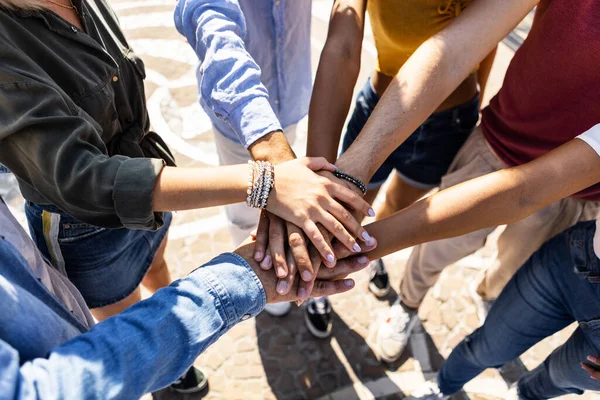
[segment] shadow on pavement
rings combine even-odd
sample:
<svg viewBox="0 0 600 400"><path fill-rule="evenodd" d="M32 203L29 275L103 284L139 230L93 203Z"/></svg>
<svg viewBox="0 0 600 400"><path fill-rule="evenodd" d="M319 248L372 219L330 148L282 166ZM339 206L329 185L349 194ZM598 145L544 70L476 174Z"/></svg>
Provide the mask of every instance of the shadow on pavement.
<svg viewBox="0 0 600 400"><path fill-rule="evenodd" d="M386 377L386 369L379 361L362 336L353 330L337 315L333 314L333 328L332 337L325 339L317 339L307 329L304 322L304 308L294 308L286 317L278 318L263 313L256 318L256 330L260 355L271 390L277 399L314 399L346 387L348 399L358 398L358 395L351 386L354 378L364 382ZM400 388L394 388L400 393Z"/></svg>

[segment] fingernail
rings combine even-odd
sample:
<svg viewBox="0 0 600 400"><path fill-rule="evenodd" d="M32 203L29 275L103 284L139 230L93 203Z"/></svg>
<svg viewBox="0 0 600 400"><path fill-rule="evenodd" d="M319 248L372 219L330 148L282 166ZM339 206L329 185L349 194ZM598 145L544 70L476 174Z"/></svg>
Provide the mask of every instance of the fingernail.
<svg viewBox="0 0 600 400"><path fill-rule="evenodd" d="M304 281L310 281L312 277L312 275L309 271L305 271L302 273L302 277Z"/></svg>
<svg viewBox="0 0 600 400"><path fill-rule="evenodd" d="M260 263L261 268L266 269L270 267L271 261L271 257L268 255L266 255L262 262L261 261L261 265Z"/></svg>
<svg viewBox="0 0 600 400"><path fill-rule="evenodd" d="M368 263L369 260L368 259L366 256L361 256L358 258L358 262L361 264L365 264Z"/></svg>
<svg viewBox="0 0 600 400"><path fill-rule="evenodd" d="M367 231L363 231L362 236L361 234L362 238L366 241L365 242L369 243L370 240L371 242L373 238L369 235Z"/></svg>
<svg viewBox="0 0 600 400"><path fill-rule="evenodd" d="M330 164L331 168L334 168L332 169L337 170L337 168L334 164Z"/></svg>
<svg viewBox="0 0 600 400"><path fill-rule="evenodd" d="M300 299L304 299L307 298L308 294L306 290L304 288L300 288L298 291L298 296Z"/></svg>
<svg viewBox="0 0 600 400"><path fill-rule="evenodd" d="M335 260L334 256L332 254L328 254L326 258L327 258L327 260L331 263L333 263Z"/></svg>
<svg viewBox="0 0 600 400"><path fill-rule="evenodd" d="M262 252L260 251L256 251L255 256L255 260L257 261L261 260L262 254Z"/></svg>
<svg viewBox="0 0 600 400"><path fill-rule="evenodd" d="M284 268L280 266L277 269L277 276L281 278L285 277L286 276L286 272Z"/></svg>
<svg viewBox="0 0 600 400"><path fill-rule="evenodd" d="M279 281L279 282L277 285L277 292L280 294L285 294L287 290L288 286L288 285L286 281Z"/></svg>
<svg viewBox="0 0 600 400"><path fill-rule="evenodd" d="M367 246L370 247L374 246L376 243L375 239L371 237L371 239L366 241Z"/></svg>
<svg viewBox="0 0 600 400"><path fill-rule="evenodd" d="M594 363L598 363L598 359L596 357L592 356L587 356L587 360Z"/></svg>
<svg viewBox="0 0 600 400"><path fill-rule="evenodd" d="M354 285L354 281L351 279L344 279L344 285L348 288L352 288Z"/></svg>
<svg viewBox="0 0 600 400"><path fill-rule="evenodd" d="M354 251L356 252L360 252L361 250L360 246L356 243L354 243L353 248Z"/></svg>
<svg viewBox="0 0 600 400"><path fill-rule="evenodd" d="M371 217L375 217L375 215L376 215L374 210L371 207L368 211L368 215Z"/></svg>

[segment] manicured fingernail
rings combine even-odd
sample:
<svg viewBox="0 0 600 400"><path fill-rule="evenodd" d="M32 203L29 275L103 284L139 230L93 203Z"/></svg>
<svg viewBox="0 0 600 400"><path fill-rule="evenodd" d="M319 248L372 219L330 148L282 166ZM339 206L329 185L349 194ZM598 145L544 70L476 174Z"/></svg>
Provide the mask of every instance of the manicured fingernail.
<svg viewBox="0 0 600 400"><path fill-rule="evenodd" d="M351 279L344 279L344 284L347 288L351 288L354 287L354 281Z"/></svg>
<svg viewBox="0 0 600 400"><path fill-rule="evenodd" d="M593 356L587 356L587 360L594 363L598 363L598 358L597 358Z"/></svg>
<svg viewBox="0 0 600 400"><path fill-rule="evenodd" d="M309 271L305 271L302 273L302 277L304 281L310 281L312 277L312 275Z"/></svg>
<svg viewBox="0 0 600 400"><path fill-rule="evenodd" d="M374 210L371 207L368 211L368 215L371 217L375 217L375 215L376 215Z"/></svg>
<svg viewBox="0 0 600 400"><path fill-rule="evenodd" d="M266 255L262 262L261 261L261 265L260 263L261 268L266 269L270 268L271 262L271 257L268 255Z"/></svg>
<svg viewBox="0 0 600 400"><path fill-rule="evenodd" d="M330 164L331 168L334 168L332 169L337 170L337 168L334 164Z"/></svg>
<svg viewBox="0 0 600 400"><path fill-rule="evenodd" d="M368 259L366 256L361 256L357 259L360 264L367 264L369 260Z"/></svg>
<svg viewBox="0 0 600 400"><path fill-rule="evenodd" d="M298 291L298 297L301 299L306 299L308 297L308 293L304 288L300 288Z"/></svg>
<svg viewBox="0 0 600 400"><path fill-rule="evenodd" d="M262 252L260 251L256 251L255 256L255 260L257 261L261 260L262 254Z"/></svg>
<svg viewBox="0 0 600 400"><path fill-rule="evenodd" d="M356 243L354 243L353 248L354 251L356 252L360 252L361 250L360 246Z"/></svg>
<svg viewBox="0 0 600 400"><path fill-rule="evenodd" d="M373 238L369 235L367 231L364 231L361 236L362 236L362 237L365 241L366 242L372 241Z"/></svg>
<svg viewBox="0 0 600 400"><path fill-rule="evenodd" d="M279 281L279 283L277 285L277 292L280 294L285 294L287 291L288 285L286 281Z"/></svg>
<svg viewBox="0 0 600 400"><path fill-rule="evenodd" d="M284 268L280 266L278 267L277 268L277 273L276 273L278 277L282 278L286 276L286 272Z"/></svg>
<svg viewBox="0 0 600 400"><path fill-rule="evenodd" d="M327 258L327 260L331 263L333 263L335 260L334 256L332 254L328 254L326 258Z"/></svg>
<svg viewBox="0 0 600 400"><path fill-rule="evenodd" d="M376 242L374 238L371 237L371 239L366 241L367 246L370 247L375 246Z"/></svg>

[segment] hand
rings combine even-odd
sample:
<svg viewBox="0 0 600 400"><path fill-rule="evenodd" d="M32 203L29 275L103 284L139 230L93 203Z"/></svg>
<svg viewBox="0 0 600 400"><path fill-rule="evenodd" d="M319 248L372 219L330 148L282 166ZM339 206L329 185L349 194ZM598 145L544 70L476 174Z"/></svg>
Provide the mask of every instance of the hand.
<svg viewBox="0 0 600 400"><path fill-rule="evenodd" d="M592 365L590 365L587 363L581 363L581 365L582 369L583 369L590 374L590 378L596 380L600 381L600 357L596 356L588 356L587 359Z"/></svg>
<svg viewBox="0 0 600 400"><path fill-rule="evenodd" d="M363 256L346 259L338 263L335 268L321 270L318 275L311 296L313 297L328 296L345 292L352 289L355 284L354 279L344 279L347 275L361 270L368 265L368 260ZM287 302L299 300L298 293L298 278L292 288L285 295L281 295L276 291L277 278L273 273L263 270L253 258L254 244L247 242L234 251L245 259L252 268L261 282L265 291L268 303Z"/></svg>
<svg viewBox="0 0 600 400"><path fill-rule="evenodd" d="M321 254L322 258L331 262L335 262L335 258L331 247L321 233L316 224L320 223L349 249L358 252L362 250L353 237L360 237L366 240L371 240L370 236L343 205L345 205L366 215L372 215L373 211L368 203L364 201L361 197L345 187L319 176L312 171L328 170L332 172L335 168L323 158L304 158L280 164L275 167L275 186L270 195L267 209L274 214L300 227Z"/></svg>

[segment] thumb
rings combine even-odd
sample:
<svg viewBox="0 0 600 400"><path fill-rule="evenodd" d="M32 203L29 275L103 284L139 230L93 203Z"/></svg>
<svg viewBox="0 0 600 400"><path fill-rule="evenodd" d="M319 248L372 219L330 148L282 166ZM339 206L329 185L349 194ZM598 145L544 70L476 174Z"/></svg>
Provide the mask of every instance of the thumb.
<svg viewBox="0 0 600 400"><path fill-rule="evenodd" d="M307 157L303 159L306 166L313 171L319 171L323 170L333 172L337 169L334 165L330 163L323 157Z"/></svg>

